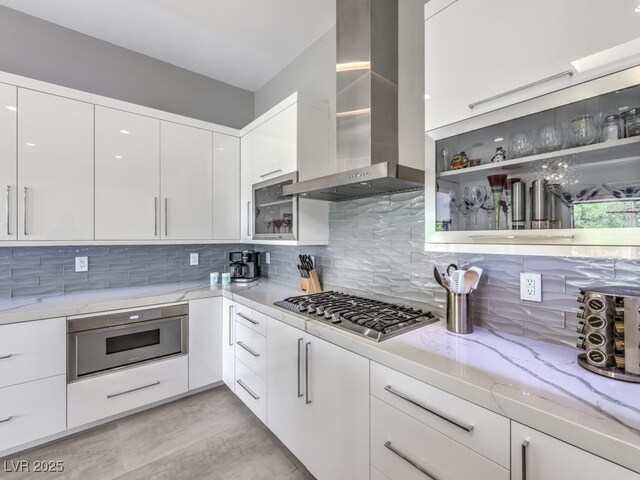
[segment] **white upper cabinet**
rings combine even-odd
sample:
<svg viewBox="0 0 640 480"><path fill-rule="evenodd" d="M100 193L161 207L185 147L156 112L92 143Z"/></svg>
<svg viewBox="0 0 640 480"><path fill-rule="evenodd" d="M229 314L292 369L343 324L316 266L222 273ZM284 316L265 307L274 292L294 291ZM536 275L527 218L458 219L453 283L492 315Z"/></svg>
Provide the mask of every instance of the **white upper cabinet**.
<svg viewBox="0 0 640 480"><path fill-rule="evenodd" d="M618 0L614 2L603 0L539 0L534 2L523 0L431 0L425 8L425 131L430 130L550 92L640 63L639 47L640 15L634 11L638 5L637 0Z"/></svg>
<svg viewBox="0 0 640 480"><path fill-rule="evenodd" d="M161 237L165 239L196 240L212 239L212 183L213 179L212 168L212 132L179 124L162 121L161 126L161 218Z"/></svg>
<svg viewBox="0 0 640 480"><path fill-rule="evenodd" d="M0 83L0 156L1 160L0 165L0 211L3 215L0 225L0 240L17 240L17 213L16 209L17 195L17 166L16 145L17 123L17 87Z"/></svg>
<svg viewBox="0 0 640 480"><path fill-rule="evenodd" d="M18 159L19 163L18 189L21 200L18 206L18 240L93 240L93 178L94 174L93 153L93 105L79 101L20 88L18 92Z"/></svg>
<svg viewBox="0 0 640 480"><path fill-rule="evenodd" d="M230 240L237 241L241 234L241 206L239 202L240 196L240 138L214 132L213 137L213 207L212 211L213 225L213 240Z"/></svg>
<svg viewBox="0 0 640 480"><path fill-rule="evenodd" d="M259 183L266 180L296 171L297 167L297 105L293 104L258 126L253 131L253 143L252 184Z"/></svg>
<svg viewBox="0 0 640 480"><path fill-rule="evenodd" d="M148 240L160 237L160 121L156 119L96 105L95 118L95 163L96 167L95 184L96 217L95 234L96 240Z"/></svg>
<svg viewBox="0 0 640 480"><path fill-rule="evenodd" d="M252 182L251 184L252 172L253 133L249 132L241 137L240 145L241 163L240 207L240 239L243 241L252 241L252 236L253 215L252 210Z"/></svg>

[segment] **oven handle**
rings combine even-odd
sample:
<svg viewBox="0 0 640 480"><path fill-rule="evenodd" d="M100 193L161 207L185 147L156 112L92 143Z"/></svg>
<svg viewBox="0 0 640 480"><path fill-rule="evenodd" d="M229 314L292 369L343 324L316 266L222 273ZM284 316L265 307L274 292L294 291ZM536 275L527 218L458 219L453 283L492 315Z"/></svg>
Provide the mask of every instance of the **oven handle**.
<svg viewBox="0 0 640 480"><path fill-rule="evenodd" d="M109 394L105 397L108 399L114 398L119 396L138 391L155 386L159 385L160 381L158 379L158 381L142 386L121 392L120 392L113 394Z"/></svg>

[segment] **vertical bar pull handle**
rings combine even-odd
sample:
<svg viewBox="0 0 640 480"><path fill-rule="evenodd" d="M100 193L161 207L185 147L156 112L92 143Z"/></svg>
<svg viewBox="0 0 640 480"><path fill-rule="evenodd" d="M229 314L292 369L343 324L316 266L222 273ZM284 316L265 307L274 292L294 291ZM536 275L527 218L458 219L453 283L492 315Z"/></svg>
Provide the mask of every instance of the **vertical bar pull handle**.
<svg viewBox="0 0 640 480"><path fill-rule="evenodd" d="M8 185L6 187L6 226L7 236L11 235L10 228L10 191L11 187Z"/></svg>
<svg viewBox="0 0 640 480"><path fill-rule="evenodd" d="M247 203L247 222L246 226L247 236L251 238L251 203L249 200Z"/></svg>
<svg viewBox="0 0 640 480"><path fill-rule="evenodd" d="M521 469L522 467L522 480L527 480L527 448L529 444L529 440L524 440L521 446L521 458L522 464Z"/></svg>
<svg viewBox="0 0 640 480"><path fill-rule="evenodd" d="M164 235L167 236L168 236L168 199L169 198L165 197L164 202L164 206L165 226L165 230Z"/></svg>
<svg viewBox="0 0 640 480"><path fill-rule="evenodd" d="M28 203L28 188L24 186L23 195L23 202L24 206L23 213L24 228L23 232L26 237L28 235L27 222L28 217L27 213Z"/></svg>
<svg viewBox="0 0 640 480"><path fill-rule="evenodd" d="M158 236L158 197L154 197L154 236Z"/></svg>
<svg viewBox="0 0 640 480"><path fill-rule="evenodd" d="M305 345L305 404L311 404L312 400L310 397L309 377L310 363L310 348L311 342L307 342Z"/></svg>
<svg viewBox="0 0 640 480"><path fill-rule="evenodd" d="M303 338L298 338L298 349L297 354L298 352L297 363L297 397L300 398L304 396L304 394L301 390L301 382L302 384L301 375L301 357L302 353Z"/></svg>
<svg viewBox="0 0 640 480"><path fill-rule="evenodd" d="M233 339L232 335L233 323L233 319L234 305L230 305L229 308L229 325L228 344L229 346L233 346Z"/></svg>

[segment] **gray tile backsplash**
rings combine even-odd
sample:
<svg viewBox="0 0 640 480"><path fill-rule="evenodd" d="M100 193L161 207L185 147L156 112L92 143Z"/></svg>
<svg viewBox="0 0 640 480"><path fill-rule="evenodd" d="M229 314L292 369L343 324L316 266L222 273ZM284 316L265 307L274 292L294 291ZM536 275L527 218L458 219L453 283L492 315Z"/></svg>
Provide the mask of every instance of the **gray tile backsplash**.
<svg viewBox="0 0 640 480"><path fill-rule="evenodd" d="M442 315L445 307L445 293L435 282L432 274L434 265L443 269L450 263L466 266L476 265L484 269L484 275L473 298L474 322L497 330L573 346L577 337L576 296L579 289L595 282L637 282L640 277L640 260L626 260L439 253L424 251L424 196L422 192L408 192L393 195L334 203L330 205L330 245L326 247L255 247L259 250L271 252L271 265L263 267L263 274L275 280L293 285L300 284L296 266L298 253L315 254L324 289L337 289L416 306L426 306ZM524 271L542 274L543 303L524 302L519 299L519 274Z"/></svg>

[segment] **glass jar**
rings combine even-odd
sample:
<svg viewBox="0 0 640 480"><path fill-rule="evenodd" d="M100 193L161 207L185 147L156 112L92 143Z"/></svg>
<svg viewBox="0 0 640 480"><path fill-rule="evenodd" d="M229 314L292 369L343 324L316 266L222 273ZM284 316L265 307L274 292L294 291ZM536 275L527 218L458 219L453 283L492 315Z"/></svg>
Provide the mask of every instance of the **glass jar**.
<svg viewBox="0 0 640 480"><path fill-rule="evenodd" d="M620 115L611 115L606 117L604 122L603 127L602 137L604 142L616 140L622 137L621 133Z"/></svg>
<svg viewBox="0 0 640 480"><path fill-rule="evenodd" d="M624 129L625 137L631 137L640 135L640 108L634 108L626 111L622 113L622 118L624 122Z"/></svg>
<svg viewBox="0 0 640 480"><path fill-rule="evenodd" d="M583 146L595 143L598 141L599 133L598 125L592 115L578 115L571 121L571 129L573 144L575 146Z"/></svg>

